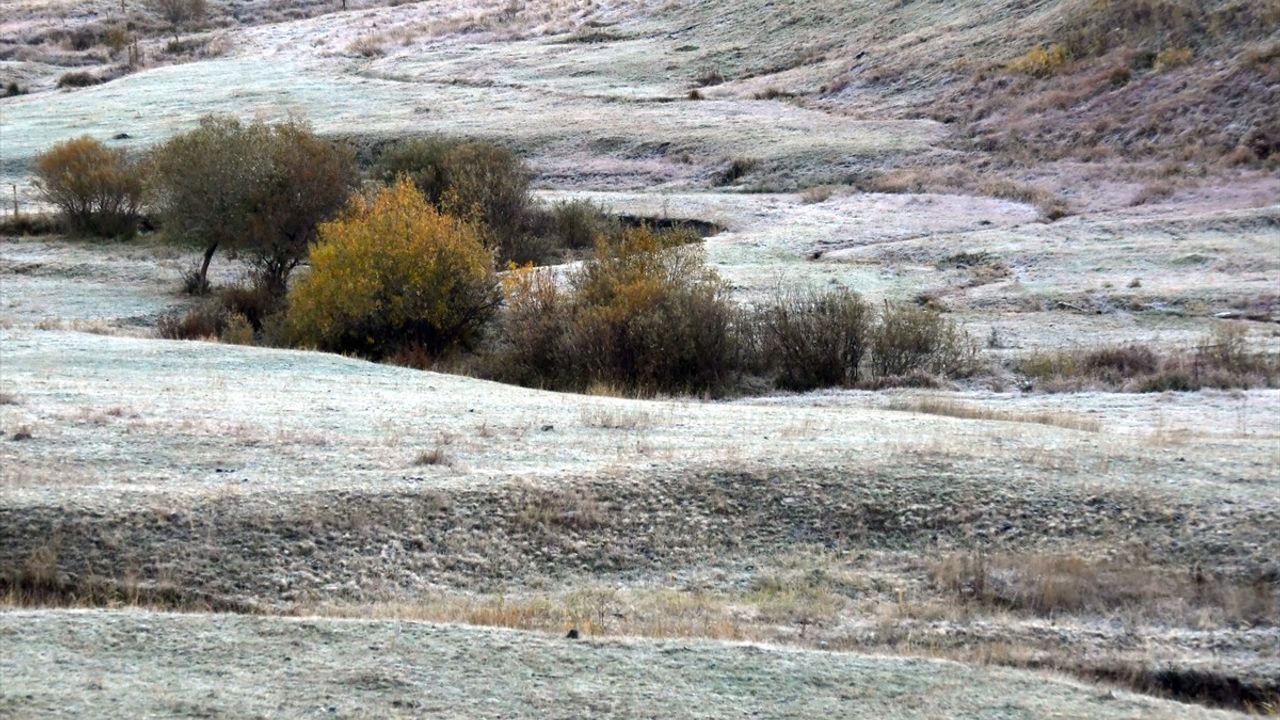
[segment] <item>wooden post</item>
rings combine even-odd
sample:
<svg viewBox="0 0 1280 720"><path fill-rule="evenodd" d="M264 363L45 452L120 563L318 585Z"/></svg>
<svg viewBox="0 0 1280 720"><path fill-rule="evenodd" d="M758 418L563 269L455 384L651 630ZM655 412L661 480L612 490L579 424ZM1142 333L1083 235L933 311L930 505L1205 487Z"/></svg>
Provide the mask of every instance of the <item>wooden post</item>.
<svg viewBox="0 0 1280 720"><path fill-rule="evenodd" d="M13 201L14 219L16 220L19 216L19 206L17 193L16 184L11 184L13 195Z"/></svg>

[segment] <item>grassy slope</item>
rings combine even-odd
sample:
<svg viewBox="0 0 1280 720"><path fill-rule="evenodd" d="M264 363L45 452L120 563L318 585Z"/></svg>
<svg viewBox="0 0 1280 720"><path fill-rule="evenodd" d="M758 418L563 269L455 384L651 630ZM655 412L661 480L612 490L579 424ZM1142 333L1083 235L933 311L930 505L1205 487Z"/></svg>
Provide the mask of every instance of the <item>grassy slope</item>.
<svg viewBox="0 0 1280 720"><path fill-rule="evenodd" d="M407 623L259 619L225 616L82 612L19 612L0 615L1 671L0 708L19 718L177 716L367 717L712 718L759 716L774 718L1063 718L1130 719L1230 717L1225 713L1105 691L1035 674L926 660L887 658L705 643L579 642L536 634Z"/></svg>

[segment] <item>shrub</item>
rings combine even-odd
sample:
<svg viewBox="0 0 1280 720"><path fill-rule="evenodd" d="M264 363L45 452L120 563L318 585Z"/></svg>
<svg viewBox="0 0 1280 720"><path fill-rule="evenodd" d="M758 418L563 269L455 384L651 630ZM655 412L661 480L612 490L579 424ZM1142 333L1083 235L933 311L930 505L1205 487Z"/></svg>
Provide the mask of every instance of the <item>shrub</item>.
<svg viewBox="0 0 1280 720"><path fill-rule="evenodd" d="M365 35L358 38L348 46L348 51L359 56L367 58L381 57L386 54L385 48L383 46L383 37L376 35Z"/></svg>
<svg viewBox="0 0 1280 720"><path fill-rule="evenodd" d="M532 174L522 159L510 150L486 142L463 142L438 136L401 142L384 152L375 165L375 175L386 183L392 183L402 174L408 176L423 195L447 214L464 219L474 224L483 224L489 242L498 252L500 261L520 263L543 260L550 250L549 243L528 227L537 220L530 188Z"/></svg>
<svg viewBox="0 0 1280 720"><path fill-rule="evenodd" d="M136 232L142 200L143 188L138 166L128 158L123 150L110 149L95 139L84 136L58 144L35 158L34 166L35 184L43 199L58 208L69 230L106 237L129 236Z"/></svg>
<svg viewBox="0 0 1280 720"><path fill-rule="evenodd" d="M16 216L6 216L0 220L0 236L31 236L60 234L66 232L63 223L59 216L48 214L32 214L24 213Z"/></svg>
<svg viewBox="0 0 1280 720"><path fill-rule="evenodd" d="M1009 63L1009 69L1018 72L1038 77L1048 77L1058 74L1067 64L1070 59L1070 55L1066 47L1060 44L1054 44L1047 47L1036 47Z"/></svg>
<svg viewBox="0 0 1280 720"><path fill-rule="evenodd" d="M828 201L834 194L834 188L827 185L806 188L801 195L802 202L806 204L818 204Z"/></svg>
<svg viewBox="0 0 1280 720"><path fill-rule="evenodd" d="M262 330L266 319L273 313L280 309L280 296L274 291L269 282L264 281L260 276L253 276L242 282L222 288L217 295L220 302L227 311L244 319L254 331Z"/></svg>
<svg viewBox="0 0 1280 720"><path fill-rule="evenodd" d="M91 73L84 71L74 71L65 73L59 77L57 84L58 89L67 87L74 88L86 87L102 83L101 79Z"/></svg>
<svg viewBox="0 0 1280 720"><path fill-rule="evenodd" d="M707 67L702 70L695 79L696 83L701 86L712 86L721 84L725 82L725 77L719 69L714 67Z"/></svg>
<svg viewBox="0 0 1280 720"><path fill-rule="evenodd" d="M778 387L800 391L818 388L854 384L859 380L859 371L866 348L873 312L860 296L846 290L836 290L824 294L779 292L771 304L760 313L757 322L761 338L758 346L763 358L776 370Z"/></svg>
<svg viewBox="0 0 1280 720"><path fill-rule="evenodd" d="M1266 352L1250 350L1243 326L1233 323L1217 325L1192 349L1161 354L1144 345L1129 345L1065 351L1030 356L1017 363L1016 369L1048 391L1076 390L1086 387L1101 387L1138 392L1195 391L1204 388L1226 389L1273 386L1280 381L1280 358Z"/></svg>
<svg viewBox="0 0 1280 720"><path fill-rule="evenodd" d="M169 24L174 35L174 43L179 42L179 31L182 26L198 22L205 16L207 9L206 0L148 0L148 7Z"/></svg>
<svg viewBox="0 0 1280 720"><path fill-rule="evenodd" d="M524 162L511 151L492 144L472 142L460 145L449 152L445 159L444 172L448 189L443 204L444 210L456 216L481 221L492 232L496 246L503 260L521 263L539 258L521 256L516 251L516 241L527 219L532 200L530 190L531 174Z"/></svg>
<svg viewBox="0 0 1280 720"><path fill-rule="evenodd" d="M253 345L255 335L254 328L243 314L233 312L228 315L224 326L219 336L220 341L227 344L246 345Z"/></svg>
<svg viewBox="0 0 1280 720"><path fill-rule="evenodd" d="M906 375L915 371L925 371L947 376L953 376L965 372L976 351L969 337L953 323L934 310L910 304L893 304L886 302L877 323L870 334L871 368L876 377L882 378Z"/></svg>
<svg viewBox="0 0 1280 720"><path fill-rule="evenodd" d="M716 175L715 181L717 185L730 185L748 174L758 167L759 161L753 158L738 157L732 160L726 168Z"/></svg>
<svg viewBox="0 0 1280 720"><path fill-rule="evenodd" d="M0 97L12 97L22 95L27 93L27 90L19 85L16 81L11 81L6 84L4 92Z"/></svg>
<svg viewBox="0 0 1280 720"><path fill-rule="evenodd" d="M555 239L561 246L576 249L591 248L598 238L616 235L619 231L617 223L609 218L602 207L588 200L575 200L556 203L550 210L552 229Z"/></svg>
<svg viewBox="0 0 1280 720"><path fill-rule="evenodd" d="M1131 345L1103 348L1085 352L1077 365L1079 371L1099 376L1123 379L1154 372L1159 367L1159 360L1154 352L1147 346Z"/></svg>
<svg viewBox="0 0 1280 720"><path fill-rule="evenodd" d="M289 293L288 320L299 343L339 352L352 352L378 359L412 347L420 347L434 355L473 345L500 301L492 256L474 226L439 212L404 178L369 201L356 197L342 218L320 226L320 239L311 252L311 271Z"/></svg>
<svg viewBox="0 0 1280 720"><path fill-rule="evenodd" d="M593 256L568 277L565 290L558 289L547 272L526 268L507 282L508 308L503 321L503 354L496 371L500 376L529 384L580 391L594 385L613 386L634 394L718 392L726 388L741 363L735 331L737 313L728 296L728 288L715 272L705 267L700 247L687 245L678 233L658 233L643 227L626 229L614 245L598 240Z"/></svg>
<svg viewBox="0 0 1280 720"><path fill-rule="evenodd" d="M561 362L565 349L564 337L567 333L569 311L564 294L557 284L554 271L528 266L510 270L502 280L506 307L501 317L500 329L503 345L496 358L491 359L489 373L507 382L536 387L566 387L574 384L566 377L570 369Z"/></svg>
<svg viewBox="0 0 1280 720"><path fill-rule="evenodd" d="M219 338L226 327L228 316L221 304L215 301L205 301L185 313L164 315L158 320L156 328L158 336L164 339L179 340L215 340Z"/></svg>
<svg viewBox="0 0 1280 720"><path fill-rule="evenodd" d="M1155 56L1153 68L1156 72L1162 72L1189 64L1193 58L1193 51L1188 48L1172 47L1160 50Z"/></svg>
<svg viewBox="0 0 1280 720"><path fill-rule="evenodd" d="M375 162L373 175L387 185L394 184L400 175L406 175L430 202L440 205L448 188L445 172L446 159L451 151L459 145L458 141L440 136L432 136L398 142L382 153Z"/></svg>
<svg viewBox="0 0 1280 720"><path fill-rule="evenodd" d="M274 126L258 122L246 125L233 117L205 116L196 129L169 139L153 153L151 166L151 202L171 237L194 240L205 246L204 258L197 276L197 287L206 287L209 262L220 246L242 251L274 293L283 294L289 273L305 256L309 244L314 241L316 224L331 217L340 207L355 179L354 158L349 149L317 138L305 124L293 121Z"/></svg>

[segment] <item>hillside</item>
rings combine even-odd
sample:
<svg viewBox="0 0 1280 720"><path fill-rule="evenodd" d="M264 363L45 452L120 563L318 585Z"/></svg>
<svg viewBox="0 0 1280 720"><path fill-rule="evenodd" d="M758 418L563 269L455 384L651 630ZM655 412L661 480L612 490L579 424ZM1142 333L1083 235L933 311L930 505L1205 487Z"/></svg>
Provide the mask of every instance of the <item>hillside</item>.
<svg viewBox="0 0 1280 720"><path fill-rule="evenodd" d="M207 17L175 31L141 2L13 0L0 17L0 87L26 91L0 100L0 528L0 714L47 716L860 717L1221 717L1280 709L1280 452L1280 125L1280 0L807 0L422 0L209 0ZM396 140L440 134L494 142L529 162L538 207L582 199L636 223L695 221L717 231L691 245L724 282L737 322L789 291L850 290L874 309L920 308L938 318L972 357L967 371L902 374L810 392L787 392L748 377L726 394L634 396L603 382L578 395L490 382L475 357L426 358L433 372L274 344L265 334L161 340L161 326L211 302L181 289L201 250L150 230L126 242L41 233L31 161L54 144L84 134L139 157L209 113L307 122L326 139L349 144L362 172ZM220 249L210 270L217 290L249 278L248 257ZM131 68L114 32L129 23L145 61ZM554 273L573 272L581 255L557 259Z"/></svg>

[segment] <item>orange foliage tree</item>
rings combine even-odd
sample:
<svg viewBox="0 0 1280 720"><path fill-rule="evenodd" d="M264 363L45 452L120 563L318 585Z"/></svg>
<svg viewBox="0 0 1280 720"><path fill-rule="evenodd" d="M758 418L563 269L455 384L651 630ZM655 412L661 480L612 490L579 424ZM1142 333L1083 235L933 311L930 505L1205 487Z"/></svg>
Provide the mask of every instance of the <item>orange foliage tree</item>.
<svg viewBox="0 0 1280 720"><path fill-rule="evenodd" d="M407 350L421 350L436 356L459 347L472 347L502 300L491 254L474 226L440 212L403 177L390 187L381 189L372 200L355 197L342 217L319 227L319 240L310 252L311 272L296 282L289 294L288 321L299 344L380 359Z"/></svg>

